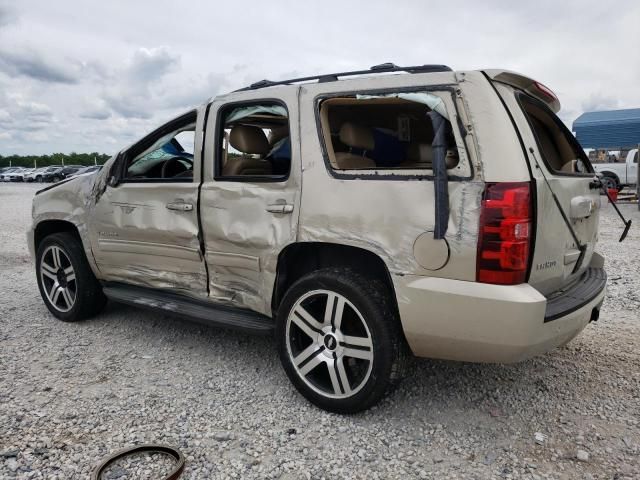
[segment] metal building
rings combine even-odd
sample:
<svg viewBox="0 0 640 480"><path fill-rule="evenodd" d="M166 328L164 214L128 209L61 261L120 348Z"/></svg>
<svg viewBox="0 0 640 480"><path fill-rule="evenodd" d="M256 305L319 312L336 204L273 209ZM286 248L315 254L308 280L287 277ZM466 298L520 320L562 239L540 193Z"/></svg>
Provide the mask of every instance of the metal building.
<svg viewBox="0 0 640 480"><path fill-rule="evenodd" d="M587 148L617 149L623 147L633 147L640 144L640 108L630 109L589 112L583 113L574 121L572 129L582 147Z"/></svg>

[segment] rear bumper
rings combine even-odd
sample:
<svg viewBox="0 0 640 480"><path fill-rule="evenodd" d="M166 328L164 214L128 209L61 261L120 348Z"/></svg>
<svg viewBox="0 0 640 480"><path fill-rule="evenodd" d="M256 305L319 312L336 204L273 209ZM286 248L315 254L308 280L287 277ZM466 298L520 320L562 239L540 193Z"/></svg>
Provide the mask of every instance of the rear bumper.
<svg viewBox="0 0 640 480"><path fill-rule="evenodd" d="M545 352L568 342L584 329L598 311L605 295L606 274L603 269L590 268L571 288L555 295L549 300L529 284L505 286L430 277L398 276L393 277L404 333L415 356L477 362L493 362L506 363L520 361Z"/></svg>

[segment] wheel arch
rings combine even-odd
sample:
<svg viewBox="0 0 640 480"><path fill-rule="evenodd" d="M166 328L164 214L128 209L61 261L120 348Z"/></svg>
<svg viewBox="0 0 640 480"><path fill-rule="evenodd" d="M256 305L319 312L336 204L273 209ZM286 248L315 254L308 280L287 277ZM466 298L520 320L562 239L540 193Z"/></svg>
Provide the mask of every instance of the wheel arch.
<svg viewBox="0 0 640 480"><path fill-rule="evenodd" d="M614 179L619 186L620 184L620 179L617 173L611 170L600 170L600 172L603 176L610 177Z"/></svg>
<svg viewBox="0 0 640 480"><path fill-rule="evenodd" d="M34 246L36 253L42 241L49 235L56 233L68 232L75 236L80 244L83 245L80 234L76 225L69 221L56 219L51 219L47 220L43 220L37 224L34 230Z"/></svg>
<svg viewBox="0 0 640 480"><path fill-rule="evenodd" d="M308 273L322 268L335 267L345 267L350 268L371 278L379 279L388 287L393 297L394 304L397 309L397 304L394 287L388 267L382 258L372 251L359 247L341 244L325 242L299 242L288 245L279 253L275 281L272 297L272 310L275 314L288 288L298 279Z"/></svg>

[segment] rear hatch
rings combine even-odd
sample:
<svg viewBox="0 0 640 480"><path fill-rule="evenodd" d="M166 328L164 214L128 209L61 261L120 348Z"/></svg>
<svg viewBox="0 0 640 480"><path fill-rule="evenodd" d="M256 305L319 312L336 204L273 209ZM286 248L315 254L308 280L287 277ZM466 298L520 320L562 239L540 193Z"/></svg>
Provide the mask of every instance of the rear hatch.
<svg viewBox="0 0 640 480"><path fill-rule="evenodd" d="M560 105L552 91L535 81L509 72L487 71L488 75L507 106L520 134L534 181L532 187L537 221L534 226L533 253L528 282L544 294L563 289L579 278L589 265L597 240L600 202L599 190L594 183L595 173L587 157L575 138L553 111L559 111ZM556 195L558 202L553 199L552 190ZM580 246L585 248L582 256Z"/></svg>

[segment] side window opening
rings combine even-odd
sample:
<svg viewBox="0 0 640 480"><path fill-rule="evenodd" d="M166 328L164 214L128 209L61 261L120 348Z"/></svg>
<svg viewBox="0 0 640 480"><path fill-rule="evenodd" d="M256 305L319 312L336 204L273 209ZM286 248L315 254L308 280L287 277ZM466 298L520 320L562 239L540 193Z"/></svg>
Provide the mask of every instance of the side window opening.
<svg viewBox="0 0 640 480"><path fill-rule="evenodd" d="M342 97L326 99L320 103L320 120L330 163L333 170L372 170L405 169L410 170L421 169L432 170L434 130L428 114L430 108L425 104L400 98L367 98ZM460 163L454 135L449 133L446 161L447 170L455 167Z"/></svg>
<svg viewBox="0 0 640 480"><path fill-rule="evenodd" d="M221 133L220 152L216 166L216 178L246 180L253 178L270 179L277 181L288 177L291 166L291 147L288 114L285 106L275 102L258 102L223 109L221 113Z"/></svg>
<svg viewBox="0 0 640 480"><path fill-rule="evenodd" d="M193 177L194 148L195 132L195 113L188 118L160 128L157 133L149 136L131 149L131 156L128 158L123 180L132 181L191 181Z"/></svg>
<svg viewBox="0 0 640 480"><path fill-rule="evenodd" d="M551 111L524 95L520 95L519 97L521 107L532 129L535 136L544 161L551 173L559 173L565 175L580 175L593 173L593 169L583 150L569 131Z"/></svg>

